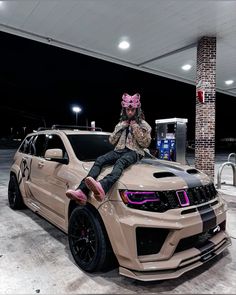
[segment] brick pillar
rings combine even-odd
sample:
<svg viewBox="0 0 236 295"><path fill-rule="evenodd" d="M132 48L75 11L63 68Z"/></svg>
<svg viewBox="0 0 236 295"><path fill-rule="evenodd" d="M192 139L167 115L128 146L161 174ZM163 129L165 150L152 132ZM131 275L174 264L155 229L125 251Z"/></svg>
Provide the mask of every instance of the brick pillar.
<svg viewBox="0 0 236 295"><path fill-rule="evenodd" d="M195 164L196 168L201 170L207 174L214 180L215 145L215 97L216 75L216 37L202 37L198 43L197 54L197 58L196 89L205 91L205 101L200 103L198 96L196 98L196 106L195 139Z"/></svg>

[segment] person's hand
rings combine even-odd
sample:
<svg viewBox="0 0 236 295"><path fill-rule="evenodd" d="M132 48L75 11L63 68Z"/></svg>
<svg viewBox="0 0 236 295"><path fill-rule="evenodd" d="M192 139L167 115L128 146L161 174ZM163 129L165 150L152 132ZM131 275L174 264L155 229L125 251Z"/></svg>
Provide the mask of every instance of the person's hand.
<svg viewBox="0 0 236 295"><path fill-rule="evenodd" d="M130 122L130 126L133 127L133 125L136 125L138 123L134 120L131 120Z"/></svg>
<svg viewBox="0 0 236 295"><path fill-rule="evenodd" d="M122 128L124 129L128 127L129 126L129 122L126 120L127 121L122 121L121 124Z"/></svg>

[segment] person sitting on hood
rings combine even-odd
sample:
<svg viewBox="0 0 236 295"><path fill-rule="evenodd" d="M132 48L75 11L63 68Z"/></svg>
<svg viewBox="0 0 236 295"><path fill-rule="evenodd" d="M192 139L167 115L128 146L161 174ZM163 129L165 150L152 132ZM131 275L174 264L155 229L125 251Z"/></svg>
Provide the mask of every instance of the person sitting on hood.
<svg viewBox="0 0 236 295"><path fill-rule="evenodd" d="M97 158L87 175L81 182L76 190L72 190L70 189L65 192L67 197L76 201L81 205L85 205L90 191L92 191L95 198L101 202L105 198L106 194L117 180L119 179L125 169L139 160L144 156L144 149L150 145L151 139L151 127L144 119L144 115L141 109L140 94L136 93L132 97L125 92L122 97L122 106L120 122L116 126L109 138L110 143L114 145L114 150L111 151ZM103 167L108 165L113 165L112 171L102 179L98 181L96 180L100 173Z"/></svg>

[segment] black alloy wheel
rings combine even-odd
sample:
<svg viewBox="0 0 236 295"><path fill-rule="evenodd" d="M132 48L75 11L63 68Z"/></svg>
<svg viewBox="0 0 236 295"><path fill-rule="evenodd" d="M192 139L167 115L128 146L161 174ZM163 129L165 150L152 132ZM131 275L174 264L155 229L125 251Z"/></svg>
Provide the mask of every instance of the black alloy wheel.
<svg viewBox="0 0 236 295"><path fill-rule="evenodd" d="M68 235L69 244L72 255L76 263L79 267L85 271L90 272L98 271L108 269L111 267L114 261L114 255L104 227L101 219L98 214L86 206L82 207L76 207L73 211L70 218L69 222Z"/></svg>
<svg viewBox="0 0 236 295"><path fill-rule="evenodd" d="M10 174L10 178L8 186L8 200L10 208L15 209L13 210L23 209L26 207L23 200L19 187L17 180L15 175L12 174L11 176Z"/></svg>

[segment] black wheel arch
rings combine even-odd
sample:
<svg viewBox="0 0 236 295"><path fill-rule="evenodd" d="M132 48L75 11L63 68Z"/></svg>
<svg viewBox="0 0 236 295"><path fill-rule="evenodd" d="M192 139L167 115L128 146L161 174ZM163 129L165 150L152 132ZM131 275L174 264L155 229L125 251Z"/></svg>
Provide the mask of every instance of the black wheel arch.
<svg viewBox="0 0 236 295"><path fill-rule="evenodd" d="M15 210L22 209L26 208L20 189L19 182L18 184L18 179L16 175L12 170L10 173L10 177L8 185L8 199L10 207Z"/></svg>

